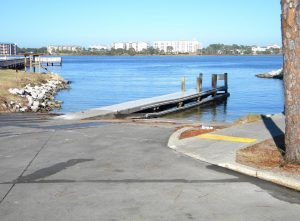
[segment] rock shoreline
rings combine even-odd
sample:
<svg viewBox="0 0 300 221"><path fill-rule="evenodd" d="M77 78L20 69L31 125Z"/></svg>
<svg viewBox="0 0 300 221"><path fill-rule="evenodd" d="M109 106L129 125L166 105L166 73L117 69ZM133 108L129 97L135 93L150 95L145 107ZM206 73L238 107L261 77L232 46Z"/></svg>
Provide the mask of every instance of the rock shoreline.
<svg viewBox="0 0 300 221"><path fill-rule="evenodd" d="M279 69L279 70L272 71L267 73L256 74L256 77L263 78L278 79L283 79L283 69Z"/></svg>
<svg viewBox="0 0 300 221"><path fill-rule="evenodd" d="M40 85L34 85L28 84L22 88L10 88L9 91L11 94L22 97L22 98L26 98L26 102L23 103L12 101L2 104L7 109L11 112L46 112L50 111L54 109L60 109L63 102L55 100L55 96L58 91L69 88L70 82L61 78L57 75L56 79L47 80L47 82Z"/></svg>

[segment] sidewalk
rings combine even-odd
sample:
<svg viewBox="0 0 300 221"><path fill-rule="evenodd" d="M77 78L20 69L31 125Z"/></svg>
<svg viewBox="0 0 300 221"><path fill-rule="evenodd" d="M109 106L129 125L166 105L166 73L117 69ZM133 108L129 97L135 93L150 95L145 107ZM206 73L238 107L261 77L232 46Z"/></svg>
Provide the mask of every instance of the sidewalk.
<svg viewBox="0 0 300 221"><path fill-rule="evenodd" d="M236 171L248 175L255 177L294 189L300 191L300 175L291 175L290 173L280 172L275 172L251 167L236 163L235 159L237 150L256 144L283 133L285 125L284 120L284 115L278 114L266 119L252 123L244 124L223 129L210 133L194 137L179 140L180 133L191 128L183 128L172 134L167 145L176 151L184 154L193 158Z"/></svg>

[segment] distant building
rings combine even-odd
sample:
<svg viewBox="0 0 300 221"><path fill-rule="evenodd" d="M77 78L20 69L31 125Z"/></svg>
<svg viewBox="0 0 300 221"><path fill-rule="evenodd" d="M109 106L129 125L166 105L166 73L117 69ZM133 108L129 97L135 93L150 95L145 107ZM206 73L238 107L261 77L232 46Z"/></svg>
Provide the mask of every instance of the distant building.
<svg viewBox="0 0 300 221"><path fill-rule="evenodd" d="M120 42L115 42L114 44L113 42L112 48L117 49L125 49L126 45L126 43Z"/></svg>
<svg viewBox="0 0 300 221"><path fill-rule="evenodd" d="M267 47L253 46L252 49L253 54L257 54L259 52L266 52L266 51L268 48Z"/></svg>
<svg viewBox="0 0 300 221"><path fill-rule="evenodd" d="M88 47L90 48L88 49L95 50L102 50L100 49L105 50L111 49L110 48L110 47L106 45L92 45Z"/></svg>
<svg viewBox="0 0 300 221"><path fill-rule="evenodd" d="M281 47L275 44L274 45L264 46L263 47L257 46L253 46L252 49L253 54L262 53L267 51L268 50L277 49L281 49Z"/></svg>
<svg viewBox="0 0 300 221"><path fill-rule="evenodd" d="M136 46L136 51L141 52L139 51L147 50L149 46L149 44L145 42L138 42Z"/></svg>
<svg viewBox="0 0 300 221"><path fill-rule="evenodd" d="M10 56L12 55L16 55L17 53L17 45L13 43L0 43L0 55Z"/></svg>
<svg viewBox="0 0 300 221"><path fill-rule="evenodd" d="M267 46L267 49L281 49L281 47L275 44L273 45Z"/></svg>
<svg viewBox="0 0 300 221"><path fill-rule="evenodd" d="M115 49L123 49L130 50L128 49L132 48L137 52L141 52L142 50L146 50L149 46L149 44L145 42L116 42L115 44L114 42L112 47Z"/></svg>
<svg viewBox="0 0 300 221"><path fill-rule="evenodd" d="M58 52L67 51L76 52L82 50L82 47L74 45L69 45L71 46L67 45L56 46L50 45L52 46L48 46L47 49L48 53L52 54L54 52Z"/></svg>
<svg viewBox="0 0 300 221"><path fill-rule="evenodd" d="M153 43L153 47L156 49L163 50L164 52L168 52L169 51L173 53L196 53L197 51L198 50L202 48L200 42L196 41L198 40L186 41L181 40L179 41L156 41Z"/></svg>

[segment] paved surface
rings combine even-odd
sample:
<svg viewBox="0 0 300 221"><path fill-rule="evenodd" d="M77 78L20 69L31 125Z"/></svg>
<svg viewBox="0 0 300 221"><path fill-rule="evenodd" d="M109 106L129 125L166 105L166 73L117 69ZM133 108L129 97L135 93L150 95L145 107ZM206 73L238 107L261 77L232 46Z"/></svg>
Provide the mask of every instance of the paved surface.
<svg viewBox="0 0 300 221"><path fill-rule="evenodd" d="M300 194L296 192L250 177L199 161L178 153L167 147L168 138L175 129L171 127L130 124L87 123L69 122L51 121L32 116L28 116L23 120L17 117L8 121L4 124L0 124L0 196L0 213L1 221L16 220L169 220L298 220L300 215Z"/></svg>
<svg viewBox="0 0 300 221"><path fill-rule="evenodd" d="M210 133L186 139L179 140L178 138L181 133L188 128L183 128L182 130L178 131L172 135L167 146L179 152L199 160L233 170L239 172L283 185L300 191L300 175L265 170L253 168L236 163L236 153L239 149L244 148L282 134L284 133L285 126L284 115L278 114L270 118L266 118L261 121L245 124L227 128Z"/></svg>

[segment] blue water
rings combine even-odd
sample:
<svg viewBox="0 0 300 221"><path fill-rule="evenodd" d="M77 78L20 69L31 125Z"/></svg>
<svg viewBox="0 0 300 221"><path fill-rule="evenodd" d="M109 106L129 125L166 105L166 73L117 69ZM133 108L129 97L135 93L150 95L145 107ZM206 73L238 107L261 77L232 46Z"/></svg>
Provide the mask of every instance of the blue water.
<svg viewBox="0 0 300 221"><path fill-rule="evenodd" d="M200 72L204 74L203 86L208 87L211 83L211 74L216 73L220 74L226 72L229 74L229 91L231 95L225 103L196 108L183 113L167 116L168 117L181 117L192 120L229 122L249 113L256 113L267 114L283 112L283 88L282 81L274 79L260 79L255 77L255 74L278 69L282 67L282 56L276 56L177 56L169 57L163 56L159 57L151 56L117 57L85 56L71 57L63 57L63 67L51 67L51 70L58 73L72 82L70 90L61 91L58 95L56 99L64 101L63 107L59 112L65 113L114 104L137 99L144 98L176 92L180 91L180 81L183 76L187 77L186 84L186 89L194 89L197 76Z"/></svg>

